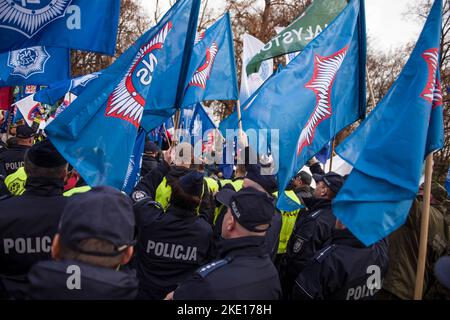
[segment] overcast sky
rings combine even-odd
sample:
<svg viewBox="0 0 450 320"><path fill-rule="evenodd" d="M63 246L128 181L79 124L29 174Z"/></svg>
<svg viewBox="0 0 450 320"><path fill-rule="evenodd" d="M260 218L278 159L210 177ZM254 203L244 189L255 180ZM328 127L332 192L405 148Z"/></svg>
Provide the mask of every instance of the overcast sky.
<svg viewBox="0 0 450 320"><path fill-rule="evenodd" d="M411 5L419 0L366 0L366 13L367 35L383 50L388 50L393 49L409 41L417 39L423 25L410 17L404 17L404 14ZM153 15L157 0L140 0L149 15ZM216 0L210 1L219 11L224 5L227 0ZM169 0L160 0L160 6L164 13L169 7ZM262 7L265 0L254 0Z"/></svg>

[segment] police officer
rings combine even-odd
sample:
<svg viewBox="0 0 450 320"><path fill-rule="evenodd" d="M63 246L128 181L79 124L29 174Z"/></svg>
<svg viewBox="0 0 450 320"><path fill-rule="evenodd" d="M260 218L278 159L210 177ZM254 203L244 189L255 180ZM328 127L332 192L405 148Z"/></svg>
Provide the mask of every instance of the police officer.
<svg viewBox="0 0 450 320"><path fill-rule="evenodd" d="M6 151L2 152L0 155L0 175L7 176L14 172L18 169L23 166L25 153L32 145L34 140L34 131L27 125L21 125L17 127L16 140L16 144L12 146Z"/></svg>
<svg viewBox="0 0 450 320"><path fill-rule="evenodd" d="M277 186L276 181L274 176L261 174L262 168L260 164L249 164L245 167L247 172L243 182L243 188L251 187L262 192L264 192L275 201L277 201L271 196L276 190ZM266 245L267 251L272 260L274 260L278 251L280 233L282 226L282 217L280 212L274 207L274 214L272 217L271 227L267 232L265 237L266 239ZM221 240L221 231L222 222L227 211L225 207L221 209L214 226L214 235L216 246Z"/></svg>
<svg viewBox="0 0 450 320"><path fill-rule="evenodd" d="M278 274L266 250L264 236L270 226L274 212L273 199L265 193L252 188L245 188L236 193L229 189L223 189L217 196L218 201L226 205L228 209L222 224L222 234L224 238L220 248L220 259L202 267L192 276L187 280L180 284L173 294L168 295L167 299L183 300L206 299L229 300L272 300L279 299L281 295L281 289Z"/></svg>
<svg viewBox="0 0 450 320"><path fill-rule="evenodd" d="M29 298L50 300L59 299L65 300L106 299L135 299L137 292L138 282L135 271L125 269L121 270L123 266L127 264L133 253L135 226L135 221L131 199L117 190L110 187L95 187L91 191L73 196L68 203L62 215L58 230L53 240L52 251L53 260L41 261L32 267L28 276L30 283Z"/></svg>
<svg viewBox="0 0 450 320"><path fill-rule="evenodd" d="M312 181L312 176L308 173L304 171L300 171L293 179L291 183L294 191L297 196L304 199L306 198L310 198L314 195L312 195L312 191L310 186Z"/></svg>
<svg viewBox="0 0 450 320"><path fill-rule="evenodd" d="M324 175L314 174L313 177L316 182L316 188L314 191L314 197L302 199L307 209L300 213L296 224L287 245L286 252L281 263L280 270L283 286L283 292L288 295L292 290L294 280L306 265L309 260L318 252L331 237L336 221L331 208L331 201L336 195L343 184L344 178L334 172L330 172Z"/></svg>
<svg viewBox="0 0 450 320"><path fill-rule="evenodd" d="M31 266L38 261L50 258L51 241L57 230L58 221L67 202L67 198L63 196L64 179L67 169L67 163L50 142L46 140L31 147L25 155L25 170L28 176L26 190L22 196L3 198L0 202L0 278L11 296L20 296L27 284L25 277Z"/></svg>
<svg viewBox="0 0 450 320"><path fill-rule="evenodd" d="M372 299L381 288L384 277L387 271L388 263L388 252L386 240L382 240L372 245L367 247L362 243L341 223L337 220L335 229L331 238L322 249L318 251L296 278L293 290L293 298L305 300L315 299L324 300L363 300Z"/></svg>
<svg viewBox="0 0 450 320"><path fill-rule="evenodd" d="M160 157L160 152L159 148L155 143L150 141L146 141L144 147L144 151L142 159L141 175L142 177L148 174L149 172L158 167L158 165L160 162L159 155Z"/></svg>
<svg viewBox="0 0 450 320"><path fill-rule="evenodd" d="M139 283L139 299L157 299L162 300L167 294L175 289L177 284L184 280L198 268L209 260L209 254L212 243L212 227L203 217L197 215L196 208L199 204L203 185L203 175L197 171L193 171L181 177L172 184L172 194L171 203L165 213L160 205L149 198L143 199L135 204L135 210L138 228L138 241L135 265L138 273Z"/></svg>

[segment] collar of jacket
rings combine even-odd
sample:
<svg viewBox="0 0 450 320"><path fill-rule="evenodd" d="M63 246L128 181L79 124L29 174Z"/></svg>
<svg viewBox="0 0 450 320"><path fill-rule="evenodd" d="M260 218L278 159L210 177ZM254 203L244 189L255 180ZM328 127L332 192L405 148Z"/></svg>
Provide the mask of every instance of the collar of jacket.
<svg viewBox="0 0 450 320"><path fill-rule="evenodd" d="M9 148L9 150L27 150L31 147L30 146L22 145L16 144L18 145L15 145Z"/></svg>
<svg viewBox="0 0 450 320"><path fill-rule="evenodd" d="M335 229L334 228L332 237L331 244L343 245L352 247L357 248L366 248L366 246L360 241L351 233L349 229Z"/></svg>
<svg viewBox="0 0 450 320"><path fill-rule="evenodd" d="M192 218L197 216L197 212L196 214L195 210L189 210L171 205L168 209L166 213L167 214L172 214L178 217L183 218L191 217Z"/></svg>
<svg viewBox="0 0 450 320"><path fill-rule="evenodd" d="M103 299L134 299L137 294L138 282L135 271L126 269L118 271L102 267L92 265L78 261L66 260L59 261L47 260L35 264L29 274L29 278L31 285L30 298L35 299L42 299L46 300L51 299ZM80 269L81 283L81 290L67 290L66 284L68 276L67 271L69 266L76 266Z"/></svg>
<svg viewBox="0 0 450 320"><path fill-rule="evenodd" d="M267 254L264 244L265 244L265 236L251 236L249 237L245 237L230 239L222 239L218 245L221 258L227 257L250 256L262 256Z"/></svg>
<svg viewBox="0 0 450 320"><path fill-rule="evenodd" d="M185 168L187 167L177 166L172 166L170 167L170 171L168 174L170 177L179 178L183 176L188 173L191 169Z"/></svg>
<svg viewBox="0 0 450 320"><path fill-rule="evenodd" d="M64 183L61 179L37 178L28 178L25 186L26 192L25 190L24 195L50 196L63 195Z"/></svg>
<svg viewBox="0 0 450 320"><path fill-rule="evenodd" d="M330 208L331 210L331 200L323 198L319 198L314 197L310 198L305 198L303 199L306 207L308 208L309 212L313 212L319 210L319 209Z"/></svg>

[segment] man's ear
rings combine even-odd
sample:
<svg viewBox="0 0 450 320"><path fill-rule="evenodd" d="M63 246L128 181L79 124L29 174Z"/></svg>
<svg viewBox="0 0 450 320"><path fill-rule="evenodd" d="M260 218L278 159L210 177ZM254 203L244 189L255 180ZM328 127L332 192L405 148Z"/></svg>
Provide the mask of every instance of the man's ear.
<svg viewBox="0 0 450 320"><path fill-rule="evenodd" d="M128 264L128 263L131 259L133 255L134 249L133 247L128 247L125 252L120 263L120 265L124 265Z"/></svg>
<svg viewBox="0 0 450 320"><path fill-rule="evenodd" d="M58 233L57 233L54 238L52 244L51 253L52 259L57 260L61 259L60 258L60 237Z"/></svg>

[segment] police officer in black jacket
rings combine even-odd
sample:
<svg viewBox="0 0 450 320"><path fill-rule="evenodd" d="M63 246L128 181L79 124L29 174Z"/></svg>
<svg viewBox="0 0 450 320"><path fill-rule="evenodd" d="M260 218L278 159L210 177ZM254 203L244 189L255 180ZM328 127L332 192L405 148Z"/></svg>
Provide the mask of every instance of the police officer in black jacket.
<svg viewBox="0 0 450 320"><path fill-rule="evenodd" d="M159 148L154 142L150 141L146 141L145 143L143 156L142 157L141 176L143 177L149 173L154 169L157 168L160 162L159 156L160 152Z"/></svg>
<svg viewBox="0 0 450 320"><path fill-rule="evenodd" d="M293 298L305 300L315 299L322 300L363 300L372 299L377 292L381 289L383 279L387 271L388 263L388 250L386 240L382 240L372 245L367 247L362 243L338 220L332 237L320 251L318 251L296 278L293 290Z"/></svg>
<svg viewBox="0 0 450 320"><path fill-rule="evenodd" d="M236 193L229 189L223 189L217 196L218 201L227 206L228 210L223 220L222 229L223 240L220 247L220 259L202 267L189 279L180 284L174 293L169 295L166 299L185 300L203 299L214 300L273 300L281 298L281 289L277 271L266 251L264 244L264 236L270 226L274 212L273 199L265 193L252 188L245 188Z"/></svg>
<svg viewBox="0 0 450 320"><path fill-rule="evenodd" d="M7 150L1 153L0 154L0 175L6 177L11 174L24 165L24 159L26 151L32 146L34 139L34 131L27 125L19 125L16 130L16 144L12 146Z"/></svg>
<svg viewBox="0 0 450 320"><path fill-rule="evenodd" d="M0 200L0 280L10 296L15 297L21 297L27 285L25 277L32 265L41 260L50 259L51 241L56 232L60 217L67 202L67 198L63 196L64 180L67 170L67 163L50 142L46 140L31 147L25 156L25 170L28 176L25 194L15 197L7 196ZM7 295L3 291L3 296Z"/></svg>
<svg viewBox="0 0 450 320"><path fill-rule="evenodd" d="M271 196L276 191L277 187L275 176L269 175L262 175L262 168L260 164L248 164L246 167L247 172L243 182L243 188L251 187L265 193L275 201L277 200ZM282 217L280 212L274 207L274 213L272 217L271 225L265 236L266 246L267 251L271 259L275 260L278 249L280 233L282 225ZM216 220L214 228L214 234L215 242L221 241L221 228L223 219L227 211L225 206L221 210Z"/></svg>
<svg viewBox="0 0 450 320"><path fill-rule="evenodd" d="M194 272L200 266L209 261L209 255L212 243L212 227L203 217L197 214L196 209L199 205L203 184L203 175L195 171L191 171L172 183L171 203L166 212L160 206L150 198L145 198L135 204L135 210L138 229L138 240L135 264L139 280L139 299L149 299L162 300L167 294L175 289L178 283L184 280Z"/></svg>
<svg viewBox="0 0 450 320"><path fill-rule="evenodd" d="M334 172L330 172L324 175L312 174L317 184L312 198L301 199L307 209L300 212L296 225L290 238L287 245L286 253L281 262L280 271L282 279L283 291L287 299L292 291L293 283L298 274L301 272L308 262L324 245L330 239L335 226L336 219L332 212L331 206L331 202L338 192L344 182L344 178Z"/></svg>
<svg viewBox="0 0 450 320"><path fill-rule="evenodd" d="M42 261L32 267L28 276L30 283L28 297L32 299L59 300L84 300L88 299L129 300L136 298L138 283L135 271L121 267L127 264L133 253L133 246L135 242L135 221L131 199L117 190L110 187L96 187L86 193L78 194L70 198L61 218L57 233L53 239L52 256L54 260Z"/></svg>

